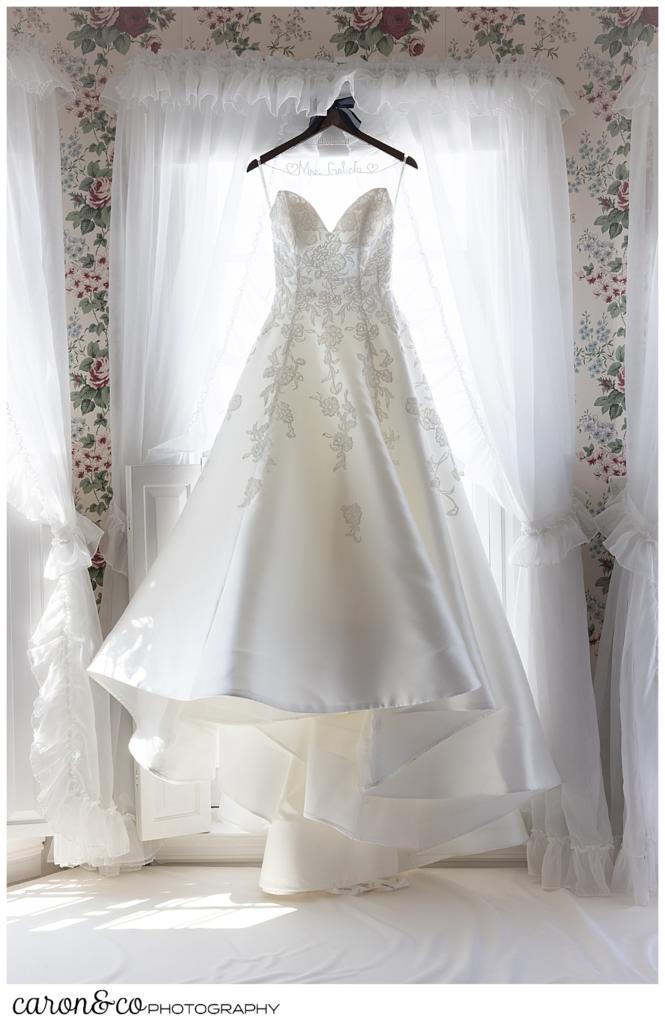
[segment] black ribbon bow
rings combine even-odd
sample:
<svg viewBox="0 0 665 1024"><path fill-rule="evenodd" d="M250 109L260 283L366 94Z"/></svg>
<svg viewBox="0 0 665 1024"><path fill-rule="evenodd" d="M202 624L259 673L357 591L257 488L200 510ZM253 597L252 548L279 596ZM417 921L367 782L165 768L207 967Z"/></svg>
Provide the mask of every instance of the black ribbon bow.
<svg viewBox="0 0 665 1024"><path fill-rule="evenodd" d="M348 119L351 123L357 127L361 125L361 120L352 109L355 105L355 101L354 97L349 95L340 97L333 102L332 106L328 109L328 113L334 109L339 110L344 118ZM309 128L319 124L323 119L322 115L310 116Z"/></svg>

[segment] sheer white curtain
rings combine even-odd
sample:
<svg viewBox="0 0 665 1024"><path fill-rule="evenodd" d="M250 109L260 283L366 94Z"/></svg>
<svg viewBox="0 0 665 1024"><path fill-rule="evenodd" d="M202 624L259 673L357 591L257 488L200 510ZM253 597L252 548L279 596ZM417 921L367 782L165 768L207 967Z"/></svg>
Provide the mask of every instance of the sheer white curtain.
<svg viewBox="0 0 665 1024"><path fill-rule="evenodd" d="M416 155L421 171L406 174L398 208L394 280L453 445L468 473L520 518L524 531L512 555L520 574L515 630L563 786L539 798L534 808L528 860L548 888L564 885L584 893L607 893L613 846L601 776L598 733L590 671L580 547L592 530L573 494L574 422L569 214L561 120L571 109L560 85L547 69L532 63L497 65L299 61L181 51L170 55L143 54L107 86L104 101L119 114L113 190L111 314L113 325L111 358L115 501L103 547L111 567L123 573L124 465L151 459L196 459L211 443L267 306L271 290L266 207L257 174L244 174L247 158L300 131L306 114L323 113L341 92L352 92L365 129ZM268 173L270 192L289 183L273 168ZM306 193L317 186L305 174L295 189ZM324 189L316 205L325 217ZM303 171L294 153L294 174Z"/></svg>
<svg viewBox="0 0 665 1024"><path fill-rule="evenodd" d="M128 855L131 847L128 823L114 801L108 694L89 678L85 669L101 640L98 616L87 570L102 531L75 510L71 484L70 411L65 302L62 201L57 100L58 91L71 92L71 85L31 43L11 47L8 66L8 411L8 500L26 519L51 527L52 543L43 576L52 582L46 607L29 645L28 656L39 687L32 718L34 734L30 758L37 785L39 809L55 835L50 857L57 865L88 865L103 868Z"/></svg>
<svg viewBox="0 0 665 1024"><path fill-rule="evenodd" d="M258 218L255 193L244 204L242 183L249 154L254 152L258 123L270 115L265 104L242 108L222 101L219 91L225 84L214 64L209 69L191 51L154 60L142 57L108 85L102 101L118 114L113 176L110 277L110 346L113 503L103 523L105 534L101 547L107 563L102 604L102 627L106 633L128 602L125 467L148 462L197 462L210 443L225 412L225 400L243 365L252 324L257 332L256 301L242 284L255 268L257 230L265 229L265 217ZM235 57L221 63L231 71Z"/></svg>
<svg viewBox="0 0 665 1024"><path fill-rule="evenodd" d="M612 890L630 895L635 902L646 905L657 881L657 454L657 249L658 219L657 196L657 58L649 57L638 67L616 102L616 108L632 119L630 162L630 219L627 256L628 277L625 364L627 428L627 476L596 521L605 538L605 546L615 557L595 678L605 774L613 830L620 844L612 880Z"/></svg>
<svg viewBox="0 0 665 1024"><path fill-rule="evenodd" d="M563 785L532 802L528 865L547 889L565 886L583 894L608 893L613 851L602 779L586 625L586 610L580 547L596 531L573 489L575 435L569 211L561 120L571 111L558 81L538 68L510 66L452 78L442 104L416 110L455 307L447 306L448 332L433 375L454 448L462 459L467 475L489 490L523 525L510 557L518 572L511 622Z"/></svg>

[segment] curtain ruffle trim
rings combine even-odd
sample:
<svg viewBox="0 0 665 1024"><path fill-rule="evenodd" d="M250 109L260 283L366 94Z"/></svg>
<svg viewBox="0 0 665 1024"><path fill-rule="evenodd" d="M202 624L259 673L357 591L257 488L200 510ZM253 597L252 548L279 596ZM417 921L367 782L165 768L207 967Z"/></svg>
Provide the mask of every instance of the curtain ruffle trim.
<svg viewBox="0 0 665 1024"><path fill-rule="evenodd" d="M655 534L630 497L626 485L626 477L610 481L610 498L604 510L595 517L596 529L605 536L604 545L622 567L655 582L657 581L658 544Z"/></svg>
<svg viewBox="0 0 665 1024"><path fill-rule="evenodd" d="M77 841L70 841L61 835L54 835L47 860L61 867L73 867L77 866L96 871L105 876L114 877L124 872L138 870L152 862L163 841L141 841L138 836L135 816L132 812L119 810L128 836L129 848L121 857L111 858L103 848L96 853L89 847L83 846Z"/></svg>
<svg viewBox="0 0 665 1024"><path fill-rule="evenodd" d="M77 513L74 524L51 526L52 536L51 548L44 571L44 577L53 580L67 573L80 569L88 568L91 564L91 560L96 551L102 536L102 530L84 515Z"/></svg>
<svg viewBox="0 0 665 1024"><path fill-rule="evenodd" d="M657 54L653 53L642 58L627 83L619 94L614 105L614 110L631 117L635 108L644 103L656 102L658 90L658 71Z"/></svg>
<svg viewBox="0 0 665 1024"><path fill-rule="evenodd" d="M510 563L524 567L530 567L559 564L571 550L588 542L599 531L594 518L587 510L581 497L576 495L569 511L565 514L522 524L521 533L510 550Z"/></svg>
<svg viewBox="0 0 665 1024"><path fill-rule="evenodd" d="M533 830L526 845L528 873L539 879L542 889L553 890L565 888L580 896L597 896L610 895L614 858L614 842L604 845L576 847L572 843L570 837L551 836L540 830Z"/></svg>
<svg viewBox="0 0 665 1024"><path fill-rule="evenodd" d="M33 740L30 752L30 762L37 785L37 802L40 811L57 838L66 840L70 850L68 863L96 863L122 856L129 848L127 829L121 816L112 800L106 808L101 804L94 709L90 681L86 669L95 641L101 642L96 608L86 570L69 572L59 578L28 648L28 658L39 688L32 715Z"/></svg>
<svg viewBox="0 0 665 1024"><path fill-rule="evenodd" d="M68 77L53 64L43 44L34 38L14 38L8 45L8 82L18 86L28 93L43 98L58 90L73 94L74 89Z"/></svg>
<svg viewBox="0 0 665 1024"><path fill-rule="evenodd" d="M611 888L614 893L628 896L635 905L650 905L652 894L657 891L658 879L658 847L656 838L645 834L635 849L636 844L627 839L618 842L619 850L617 855L611 882Z"/></svg>
<svg viewBox="0 0 665 1024"><path fill-rule="evenodd" d="M135 54L124 69L110 80L101 97L104 106L114 111L129 103L152 101L164 104L239 108L263 101L274 116L285 103L294 104L296 113L323 114L348 83L360 109L374 114L386 103L400 108L422 102L442 110L462 104L478 114L535 101L568 118L574 111L562 85L542 60L522 60L498 62L400 60L370 63L362 60L351 60L337 63L320 59L298 60L280 56L264 57L247 52L239 56L184 49L156 55L146 49Z"/></svg>
<svg viewBox="0 0 665 1024"><path fill-rule="evenodd" d="M103 531L103 535L99 544L99 551L103 556L107 565L117 572L128 575L127 517L116 503L112 503L102 518L101 526Z"/></svg>

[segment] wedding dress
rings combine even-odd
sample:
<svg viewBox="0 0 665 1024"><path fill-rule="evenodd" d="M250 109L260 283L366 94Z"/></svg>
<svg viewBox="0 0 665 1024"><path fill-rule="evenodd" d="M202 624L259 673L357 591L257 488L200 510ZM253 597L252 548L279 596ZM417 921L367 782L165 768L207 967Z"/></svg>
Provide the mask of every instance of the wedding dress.
<svg viewBox="0 0 665 1024"><path fill-rule="evenodd" d="M442 858L520 844L527 838L521 812L533 794L560 784L438 413L390 286L394 202L385 186L360 194L330 230L306 198L281 189L270 206L276 279L272 308L247 362L203 471L176 525L129 605L90 665L88 672L127 708L136 723L129 750L143 767L162 779L185 781L218 778L225 806L238 825L266 832L266 846L260 882L266 892L345 891Z"/></svg>

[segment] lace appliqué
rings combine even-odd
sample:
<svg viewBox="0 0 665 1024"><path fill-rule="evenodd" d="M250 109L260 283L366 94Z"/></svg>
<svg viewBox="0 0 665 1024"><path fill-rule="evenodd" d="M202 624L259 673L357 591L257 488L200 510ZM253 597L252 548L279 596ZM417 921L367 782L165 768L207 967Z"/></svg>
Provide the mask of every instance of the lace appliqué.
<svg viewBox="0 0 665 1024"><path fill-rule="evenodd" d="M442 478L445 470L454 481L460 481L459 473L455 465L447 438L437 411L431 406L422 405L414 395L406 399L405 407L407 413L416 417L423 431L433 436L433 440L439 451L430 455L427 462L431 487L444 498L448 506L445 515L454 516L459 513L459 506L454 497L456 487L454 483L448 487L444 486ZM426 383L422 381L420 386L424 387L426 398L431 400L431 393Z"/></svg>
<svg viewBox="0 0 665 1024"><path fill-rule="evenodd" d="M225 423L228 422L234 412L240 408L242 404L242 394L237 393L232 396L229 402L224 420Z"/></svg>
<svg viewBox="0 0 665 1024"><path fill-rule="evenodd" d="M362 518L362 511L361 506L357 503L341 506L341 511L345 522L348 527L346 532L346 536L352 537L355 542L361 542L362 538L360 532L360 525Z"/></svg>

